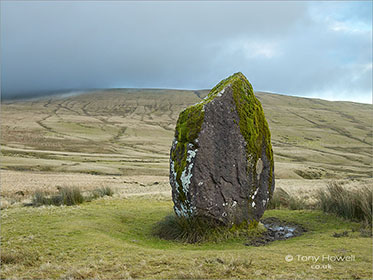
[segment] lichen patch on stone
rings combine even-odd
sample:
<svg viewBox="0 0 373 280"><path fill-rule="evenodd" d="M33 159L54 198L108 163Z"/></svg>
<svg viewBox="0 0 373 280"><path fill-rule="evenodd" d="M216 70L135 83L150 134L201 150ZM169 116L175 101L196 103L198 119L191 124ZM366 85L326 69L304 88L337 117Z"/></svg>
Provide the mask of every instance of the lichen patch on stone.
<svg viewBox="0 0 373 280"><path fill-rule="evenodd" d="M263 169L263 162L261 158L259 158L256 164L256 168L257 180L259 180Z"/></svg>

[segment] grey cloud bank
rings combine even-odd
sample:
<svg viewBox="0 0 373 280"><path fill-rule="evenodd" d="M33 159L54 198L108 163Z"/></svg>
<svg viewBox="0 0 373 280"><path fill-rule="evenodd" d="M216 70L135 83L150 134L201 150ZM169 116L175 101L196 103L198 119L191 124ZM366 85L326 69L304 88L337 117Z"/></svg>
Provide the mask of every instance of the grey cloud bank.
<svg viewBox="0 0 373 280"><path fill-rule="evenodd" d="M294 95L371 103L372 81L372 2L178 2L80 1L41 2L1 1L1 85L2 97L32 96L47 92L77 89L122 87L181 88L193 89L210 88L223 78L234 72L242 71L253 84L255 89Z"/></svg>

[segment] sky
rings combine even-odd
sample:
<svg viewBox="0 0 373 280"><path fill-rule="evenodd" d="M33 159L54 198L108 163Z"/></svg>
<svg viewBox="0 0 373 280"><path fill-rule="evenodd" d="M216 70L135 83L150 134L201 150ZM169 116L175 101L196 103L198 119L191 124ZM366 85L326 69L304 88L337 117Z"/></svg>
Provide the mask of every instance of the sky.
<svg viewBox="0 0 373 280"><path fill-rule="evenodd" d="M333 1L321 2L291 1L239 1L233 2L213 1L45 1L2 1L1 2L1 38L0 42L1 74L1 98L28 97L54 92L100 88L148 88L203 89L211 88L221 80L236 72L242 72L249 80L256 91L266 91L284 94L333 100L342 100L366 103L372 103L372 1Z"/></svg>

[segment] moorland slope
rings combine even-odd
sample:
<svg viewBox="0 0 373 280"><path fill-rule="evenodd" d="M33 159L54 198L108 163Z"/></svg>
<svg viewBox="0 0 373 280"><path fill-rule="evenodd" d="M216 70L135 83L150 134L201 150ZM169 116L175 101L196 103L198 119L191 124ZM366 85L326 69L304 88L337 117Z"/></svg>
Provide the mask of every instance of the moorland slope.
<svg viewBox="0 0 373 280"><path fill-rule="evenodd" d="M35 100L13 101L5 101L2 105L1 127L2 165L3 170L72 172L107 175L152 175L167 176L170 146L173 138L174 128L180 111L207 95L207 90L200 91L124 89L111 89L67 97L47 97ZM255 93L261 102L271 130L275 159L276 178L286 179L363 178L372 177L372 105L347 102L335 102L260 92Z"/></svg>

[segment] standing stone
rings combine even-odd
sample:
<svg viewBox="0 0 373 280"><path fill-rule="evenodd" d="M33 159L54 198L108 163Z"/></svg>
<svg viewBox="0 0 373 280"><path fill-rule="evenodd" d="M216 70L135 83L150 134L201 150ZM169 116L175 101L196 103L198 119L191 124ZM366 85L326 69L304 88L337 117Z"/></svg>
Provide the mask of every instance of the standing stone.
<svg viewBox="0 0 373 280"><path fill-rule="evenodd" d="M175 135L170 154L170 181L175 213L179 216L208 218L225 225L239 225L245 222L258 221L263 214L273 193L275 184L273 154L270 139L270 132L260 103L254 94L252 86L242 73L236 73L218 84L213 88L205 99L181 112L176 126Z"/></svg>

